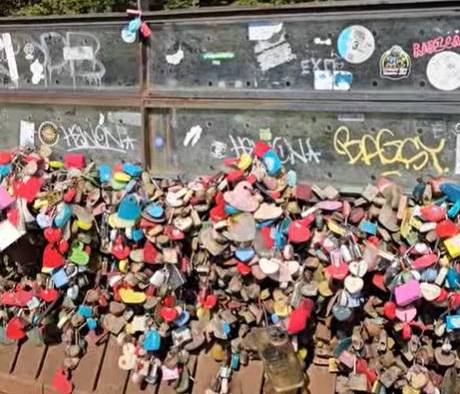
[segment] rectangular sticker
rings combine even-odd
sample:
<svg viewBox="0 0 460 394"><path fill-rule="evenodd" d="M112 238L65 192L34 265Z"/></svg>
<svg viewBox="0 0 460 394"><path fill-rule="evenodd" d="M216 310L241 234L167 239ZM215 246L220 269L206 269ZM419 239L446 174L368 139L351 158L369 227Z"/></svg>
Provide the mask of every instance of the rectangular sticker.
<svg viewBox="0 0 460 394"><path fill-rule="evenodd" d="M248 37L250 41L261 41L268 40L275 34L280 32L283 27L283 23L269 22L250 22L248 28Z"/></svg>
<svg viewBox="0 0 460 394"><path fill-rule="evenodd" d="M63 54L64 60L68 61L85 60L94 60L94 55L93 48L90 46L76 46L74 47L64 47L63 50Z"/></svg>
<svg viewBox="0 0 460 394"><path fill-rule="evenodd" d="M31 122L21 120L20 123L20 146L23 147L34 147L35 145L35 124Z"/></svg>

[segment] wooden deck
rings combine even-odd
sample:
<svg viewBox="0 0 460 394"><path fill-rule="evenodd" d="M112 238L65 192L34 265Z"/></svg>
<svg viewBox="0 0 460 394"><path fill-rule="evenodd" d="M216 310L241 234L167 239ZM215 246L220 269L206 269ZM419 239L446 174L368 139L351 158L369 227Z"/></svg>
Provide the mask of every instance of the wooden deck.
<svg viewBox="0 0 460 394"><path fill-rule="evenodd" d="M51 380L57 368L61 366L64 356L63 345L37 347L28 341L19 346L10 346L0 345L0 392L7 394L32 394L57 393L51 386ZM132 383L128 373L119 369L118 364L118 358L121 350L113 337L107 342L98 346L89 344L88 352L82 359L78 367L72 374L72 381L74 385L74 393L85 394L93 393L108 394L175 394L174 388L164 383L160 384L156 387L148 386L145 390L141 390L138 385ZM251 361L248 366L242 367L234 373L230 384L231 394L242 394L271 393L269 385L264 383L263 367L261 361ZM203 394L212 378L216 375L219 365L208 355L202 354L197 357L193 357L190 364L190 368L193 374L193 384L191 394ZM312 394L333 394L335 390L335 379L327 372L327 367L311 366L308 372L309 380L308 390Z"/></svg>

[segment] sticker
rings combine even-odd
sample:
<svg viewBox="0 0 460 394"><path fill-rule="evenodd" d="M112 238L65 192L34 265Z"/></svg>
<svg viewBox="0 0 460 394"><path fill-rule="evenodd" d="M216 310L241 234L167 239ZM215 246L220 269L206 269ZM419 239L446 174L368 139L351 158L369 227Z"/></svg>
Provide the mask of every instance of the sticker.
<svg viewBox="0 0 460 394"><path fill-rule="evenodd" d="M292 49L289 43L287 42L280 45L269 49L257 55L257 60L262 71L263 72L267 71L280 65L289 62L293 60L297 57L292 51Z"/></svg>
<svg viewBox="0 0 460 394"><path fill-rule="evenodd" d="M268 128L266 129L260 129L259 132L259 136L260 140L266 141L270 141L272 138L271 130Z"/></svg>
<svg viewBox="0 0 460 394"><path fill-rule="evenodd" d="M380 77L394 80L398 80L406 78L409 76L411 69L411 59L408 53L403 50L400 46L394 45L388 50L383 53L380 59Z"/></svg>
<svg viewBox="0 0 460 394"><path fill-rule="evenodd" d="M248 37L250 41L259 41L268 40L275 34L280 32L283 27L283 23L267 22L262 22L253 22L249 23L248 28Z"/></svg>
<svg viewBox="0 0 460 394"><path fill-rule="evenodd" d="M331 46L332 44L332 40L330 38L324 39L319 38L321 37L315 37L313 41L314 44L317 45L322 45Z"/></svg>
<svg viewBox="0 0 460 394"><path fill-rule="evenodd" d="M453 91L460 87L460 55L451 51L435 54L428 62L426 74L431 85L437 89L444 91Z"/></svg>
<svg viewBox="0 0 460 394"><path fill-rule="evenodd" d="M35 145L35 124L32 122L25 121L21 120L20 123L20 146L23 147L34 147Z"/></svg>
<svg viewBox="0 0 460 394"><path fill-rule="evenodd" d="M213 61L218 60L218 61L222 60L226 60L233 59L235 56L236 55L232 52L219 52L217 53L205 53L201 55L202 59L205 60L211 60Z"/></svg>
<svg viewBox="0 0 460 394"><path fill-rule="evenodd" d="M64 60L69 61L90 60L94 60L95 56L94 57L93 47L89 46L77 46L73 47L64 47L63 50L63 54Z"/></svg>
<svg viewBox="0 0 460 394"><path fill-rule="evenodd" d="M169 55L166 55L166 60L169 64L176 65L180 64L184 57L184 52L180 47L177 52L173 54Z"/></svg>
<svg viewBox="0 0 460 394"><path fill-rule="evenodd" d="M200 125L196 125L191 128L187 133L182 144L186 147L190 145L193 146L198 142L201 136L203 130L201 126Z"/></svg>
<svg viewBox="0 0 460 394"><path fill-rule="evenodd" d="M356 64L362 63L368 60L372 55L375 49L375 41L373 35L366 27L358 25L354 25L348 27L341 32L338 38L337 47L339 55L349 63Z"/></svg>
<svg viewBox="0 0 460 394"><path fill-rule="evenodd" d="M351 87L353 76L351 72L345 71L316 70L314 73L314 90L340 90L345 91L350 89Z"/></svg>
<svg viewBox="0 0 460 394"><path fill-rule="evenodd" d="M54 123L49 121L45 121L40 125L38 129L38 133L39 141L44 145L52 146L56 145L59 140L59 133L58 128Z"/></svg>
<svg viewBox="0 0 460 394"><path fill-rule="evenodd" d="M223 143L224 142L214 140L211 144L210 149L211 156L216 159L223 159L226 157L227 147L228 149L227 144Z"/></svg>
<svg viewBox="0 0 460 394"><path fill-rule="evenodd" d="M19 78L15 54L10 33L2 33L3 48L6 54L7 61L9 72L10 80L16 85L18 86Z"/></svg>
<svg viewBox="0 0 460 394"><path fill-rule="evenodd" d="M339 114L337 118L339 122L364 122L365 120L365 116L364 114L356 113L347 113L345 114Z"/></svg>

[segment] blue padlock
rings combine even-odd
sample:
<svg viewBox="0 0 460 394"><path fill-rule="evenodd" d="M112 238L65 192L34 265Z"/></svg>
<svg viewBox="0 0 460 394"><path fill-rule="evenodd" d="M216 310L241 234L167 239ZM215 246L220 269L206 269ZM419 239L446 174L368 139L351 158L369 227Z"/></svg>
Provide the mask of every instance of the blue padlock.
<svg viewBox="0 0 460 394"><path fill-rule="evenodd" d="M100 183L106 183L110 182L112 175L112 170L110 166L105 164L100 166L99 166L98 170L99 174L99 179Z"/></svg>
<svg viewBox="0 0 460 394"><path fill-rule="evenodd" d="M88 318L86 321L87 326L89 330L94 330L96 329L98 325L97 324L97 320L93 318Z"/></svg>
<svg viewBox="0 0 460 394"><path fill-rule="evenodd" d="M72 216L73 212L72 206L67 204L63 204L60 208L54 220L54 225L55 223L56 227L62 228L68 223Z"/></svg>
<svg viewBox="0 0 460 394"><path fill-rule="evenodd" d="M445 196L450 200L448 201L454 202L454 203L460 200L460 185L452 183L444 183L440 185L440 189Z"/></svg>
<svg viewBox="0 0 460 394"><path fill-rule="evenodd" d="M239 261L246 262L250 261L254 256L255 254L255 252L253 248L240 248L235 251L235 256Z"/></svg>
<svg viewBox="0 0 460 394"><path fill-rule="evenodd" d="M270 149L262 156L262 160L266 168L268 176L276 176L280 171L282 167L282 164L280 159L278 155L271 149Z"/></svg>
<svg viewBox="0 0 460 394"><path fill-rule="evenodd" d="M448 211L448 217L451 219L455 218L459 213L460 211L460 200L459 200L455 202Z"/></svg>
<svg viewBox="0 0 460 394"><path fill-rule="evenodd" d="M141 214L141 209L134 195L128 195L123 199L118 207L117 213L119 218L124 220L131 221L135 221L140 218Z"/></svg>
<svg viewBox="0 0 460 394"><path fill-rule="evenodd" d="M142 167L139 166L131 163L124 163L122 167L122 171L132 177L137 177L141 175L143 170L142 171Z"/></svg>
<svg viewBox="0 0 460 394"><path fill-rule="evenodd" d="M449 268L447 274L446 279L449 286L449 289L454 290L458 290L460 287L460 274L453 268Z"/></svg>
<svg viewBox="0 0 460 394"><path fill-rule="evenodd" d="M92 308L86 305L79 305L77 312L77 313L85 318L89 318L93 316L93 313Z"/></svg>
<svg viewBox="0 0 460 394"><path fill-rule="evenodd" d="M239 353L232 353L231 360L231 364L230 362L231 367L233 370L237 370L239 367L240 356Z"/></svg>
<svg viewBox="0 0 460 394"><path fill-rule="evenodd" d="M143 343L143 348L147 351L156 351L160 349L161 343L161 337L157 330L150 330L145 333L145 335Z"/></svg>
<svg viewBox="0 0 460 394"><path fill-rule="evenodd" d="M174 319L174 324L179 327L181 327L185 325L190 319L190 314L187 310L183 310L176 319L175 321Z"/></svg>
<svg viewBox="0 0 460 394"><path fill-rule="evenodd" d="M228 215L234 215L240 213L240 211L232 206L228 204L226 204L224 208L225 213Z"/></svg>
<svg viewBox="0 0 460 394"><path fill-rule="evenodd" d="M153 204L150 204L145 208L148 215L155 219L159 219L163 217L164 212L164 208L160 205L155 203L151 203Z"/></svg>
<svg viewBox="0 0 460 394"><path fill-rule="evenodd" d="M451 332L455 330L460 330L460 315L448 315L446 318L446 328L448 332Z"/></svg>
<svg viewBox="0 0 460 394"><path fill-rule="evenodd" d="M376 235L377 233L377 224L373 223L369 221L364 220L360 223L359 227L362 232L372 235Z"/></svg>
<svg viewBox="0 0 460 394"><path fill-rule="evenodd" d="M10 174L12 168L10 164L5 164L7 165L0 165L0 177L4 177Z"/></svg>
<svg viewBox="0 0 460 394"><path fill-rule="evenodd" d="M69 279L63 267L57 270L52 273L52 279L54 284L57 288L61 288L69 283Z"/></svg>

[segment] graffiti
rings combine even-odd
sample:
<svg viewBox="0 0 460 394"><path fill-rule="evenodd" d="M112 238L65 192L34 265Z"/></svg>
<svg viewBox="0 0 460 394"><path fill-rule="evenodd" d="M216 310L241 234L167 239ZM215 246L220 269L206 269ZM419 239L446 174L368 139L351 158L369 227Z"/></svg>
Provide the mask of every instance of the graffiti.
<svg viewBox="0 0 460 394"><path fill-rule="evenodd" d="M290 45L286 38L285 33L282 33L276 42L264 41L258 41L254 48L254 50L260 69L264 72L277 67L285 63L287 63L297 58L296 54L294 54Z"/></svg>
<svg viewBox="0 0 460 394"><path fill-rule="evenodd" d="M344 63L338 57L334 56L329 58L318 58L312 57L305 59L300 62L301 70L301 75L308 75L316 71L327 71L332 72L342 70L344 66Z"/></svg>
<svg viewBox="0 0 460 394"><path fill-rule="evenodd" d="M447 36L441 36L422 42L417 42L413 43L412 48L413 57L418 58L422 57L426 55L431 55L450 49L454 49L460 47L460 34L452 34Z"/></svg>
<svg viewBox="0 0 460 394"><path fill-rule="evenodd" d="M105 116L101 113L99 123L95 126L89 124L85 127L78 124L74 124L69 127L60 126L59 129L66 144L65 149L69 152L80 150L102 150L123 153L135 149L135 143L138 141L129 136L128 129L122 124L115 124L112 126L105 125Z"/></svg>
<svg viewBox="0 0 460 394"><path fill-rule="evenodd" d="M290 143L286 137L275 137L270 144L277 153L284 164L296 165L300 162L302 164L319 164L320 160L321 152L314 149L311 145L310 138L299 138L291 142ZM239 156L244 153L250 154L255 144L254 140L248 137L235 137L229 134L229 138L231 145L230 151L234 156Z"/></svg>
<svg viewBox="0 0 460 394"><path fill-rule="evenodd" d="M439 139L436 146L428 146L422 142L420 136L404 138L396 137L394 132L388 129L382 129L376 133L375 137L370 134L365 134L357 138L352 138L349 128L345 126L340 126L334 134L333 145L336 153L348 157L348 163L352 165L359 163L369 166L375 163L382 165L382 166L401 165L407 170L422 171L428 166L432 168L440 175L448 171L448 169L443 168L439 159L439 155L444 149L446 142L444 138ZM394 168L391 172L400 175L398 171Z"/></svg>
<svg viewBox="0 0 460 394"><path fill-rule="evenodd" d="M3 33L0 38L0 76L4 77L2 83L14 88L19 88L21 83L32 83L36 85L42 83L45 87L59 85L61 79L69 78L74 89L81 84L86 87L101 88L102 80L106 72L106 68L100 58L101 45L99 40L94 34L86 32L67 32L62 34L57 32L48 32L39 35L37 39L28 34L20 33ZM25 61L19 62L18 56L22 53ZM23 68L26 63L27 68Z"/></svg>
<svg viewBox="0 0 460 394"><path fill-rule="evenodd" d="M227 148L227 144L216 140L211 143L211 146L210 151L212 157L220 160L225 158L226 156Z"/></svg>

